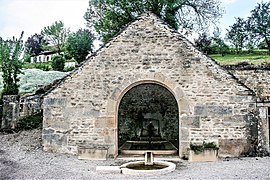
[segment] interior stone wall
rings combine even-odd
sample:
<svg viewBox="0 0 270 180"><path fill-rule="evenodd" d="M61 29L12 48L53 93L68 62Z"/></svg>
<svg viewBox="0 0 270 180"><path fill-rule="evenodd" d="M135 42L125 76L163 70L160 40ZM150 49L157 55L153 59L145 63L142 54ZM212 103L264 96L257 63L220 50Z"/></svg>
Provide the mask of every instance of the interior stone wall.
<svg viewBox="0 0 270 180"><path fill-rule="evenodd" d="M166 140L172 142L178 149L179 143L179 114L178 105L172 93L166 89L166 88L156 84L141 84L130 89L124 96L121 101L119 106L118 117L118 127L119 131L118 135L119 147L127 140L139 140L145 136L145 140L149 136L147 128L150 122L154 125L155 131L153 135L157 137L160 136L162 140Z"/></svg>

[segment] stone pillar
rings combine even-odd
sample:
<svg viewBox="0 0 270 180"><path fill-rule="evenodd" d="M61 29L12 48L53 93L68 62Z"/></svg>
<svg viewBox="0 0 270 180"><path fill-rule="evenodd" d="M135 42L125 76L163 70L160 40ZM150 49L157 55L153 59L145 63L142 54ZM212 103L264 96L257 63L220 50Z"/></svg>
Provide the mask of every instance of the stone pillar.
<svg viewBox="0 0 270 180"><path fill-rule="evenodd" d="M9 128L13 129L15 128L17 123L19 119L19 98L21 98L17 95L6 95L4 96L3 97L3 106L2 123L2 128Z"/></svg>

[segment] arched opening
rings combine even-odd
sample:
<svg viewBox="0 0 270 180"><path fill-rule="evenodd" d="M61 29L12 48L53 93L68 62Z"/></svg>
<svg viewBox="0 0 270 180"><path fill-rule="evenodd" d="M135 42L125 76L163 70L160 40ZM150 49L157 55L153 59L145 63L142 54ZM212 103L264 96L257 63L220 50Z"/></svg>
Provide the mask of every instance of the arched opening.
<svg viewBox="0 0 270 180"><path fill-rule="evenodd" d="M118 110L118 146L119 154L142 154L150 150L157 154L177 154L179 145L179 112L177 102L173 94L166 88L158 84L150 83L138 85L130 89L123 97L120 102Z"/></svg>

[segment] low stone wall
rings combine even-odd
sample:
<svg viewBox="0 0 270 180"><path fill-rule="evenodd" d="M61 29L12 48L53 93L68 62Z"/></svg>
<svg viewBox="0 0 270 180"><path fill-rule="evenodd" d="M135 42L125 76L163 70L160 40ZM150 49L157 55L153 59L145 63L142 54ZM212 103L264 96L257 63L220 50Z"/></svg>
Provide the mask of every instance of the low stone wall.
<svg viewBox="0 0 270 180"><path fill-rule="evenodd" d="M233 66L226 66L226 67L230 73L231 72L235 77L239 79L239 81L246 85L256 93L257 99L259 102L264 101L269 101L270 95L270 80L269 82L270 76L270 72L269 68L266 68L254 66L255 67L251 66L245 67L246 66L241 67Z"/></svg>
<svg viewBox="0 0 270 180"><path fill-rule="evenodd" d="M41 112L42 110L42 106L43 100L42 95L32 95L28 96L24 96L20 98L20 118L30 116Z"/></svg>
<svg viewBox="0 0 270 180"><path fill-rule="evenodd" d="M42 112L42 104L43 98L42 100L42 95L25 96L21 97L16 95L9 95L3 97L3 106L1 106L1 115L2 113L0 128L9 128L13 129L16 128L16 125L20 119L29 116Z"/></svg>

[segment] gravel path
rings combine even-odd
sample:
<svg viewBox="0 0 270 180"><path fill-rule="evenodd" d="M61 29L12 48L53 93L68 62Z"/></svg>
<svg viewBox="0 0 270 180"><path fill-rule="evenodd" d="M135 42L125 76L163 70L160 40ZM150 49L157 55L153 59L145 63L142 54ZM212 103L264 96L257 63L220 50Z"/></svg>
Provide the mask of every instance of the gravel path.
<svg viewBox="0 0 270 180"><path fill-rule="evenodd" d="M74 156L60 154L46 153L41 150L41 134L40 130L35 130L33 131L23 132L12 134L0 134L0 179L80 179L149 179L270 179L270 157L258 158L222 159L217 162L199 163L191 163L187 161L178 162L176 170L174 172L160 176L135 176L119 174L101 174L95 171L96 166L113 165L120 165L125 162L122 160L93 161L85 160L79 160Z"/></svg>

